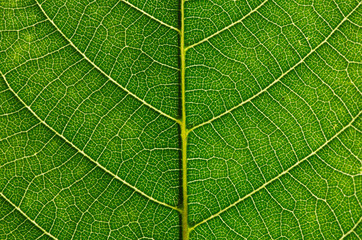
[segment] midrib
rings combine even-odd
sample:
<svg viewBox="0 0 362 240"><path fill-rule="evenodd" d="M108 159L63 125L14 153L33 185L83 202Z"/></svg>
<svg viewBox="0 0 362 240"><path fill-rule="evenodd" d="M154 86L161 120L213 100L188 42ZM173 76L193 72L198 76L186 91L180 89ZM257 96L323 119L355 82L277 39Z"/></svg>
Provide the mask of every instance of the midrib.
<svg viewBox="0 0 362 240"><path fill-rule="evenodd" d="M185 61L186 50L185 48L184 35L185 31L184 24L184 6L185 0L181 0L181 20L180 43L180 49L181 71L181 99L182 117L180 125L181 129L182 153L182 211L181 215L182 219L182 240L189 240L188 211L188 203L187 182L187 134L188 132L186 126L186 110L185 87L186 89L185 82L185 68L186 70Z"/></svg>

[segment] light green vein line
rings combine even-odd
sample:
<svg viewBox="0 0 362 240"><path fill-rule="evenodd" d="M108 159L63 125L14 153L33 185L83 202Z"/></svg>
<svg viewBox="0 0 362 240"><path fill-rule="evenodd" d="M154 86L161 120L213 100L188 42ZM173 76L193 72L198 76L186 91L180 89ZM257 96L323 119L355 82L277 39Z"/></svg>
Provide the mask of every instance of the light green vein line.
<svg viewBox="0 0 362 240"><path fill-rule="evenodd" d="M17 206L1 192L0 191L0 196L3 198L19 212L28 220L32 223L39 229L44 233L53 239L58 239L55 237L39 225L33 220Z"/></svg>
<svg viewBox="0 0 362 240"><path fill-rule="evenodd" d="M145 105L164 116L180 124L180 120L177 119L167 114L148 103L144 100L140 98L129 90L120 84L111 77L100 68L83 53L67 36L63 34L63 33L54 22L47 14L39 3L38 0L35 0L38 6L44 15L49 21L63 37L63 38L67 40L72 47L85 59L96 69L115 84L130 95Z"/></svg>
<svg viewBox="0 0 362 240"><path fill-rule="evenodd" d="M247 103L259 96L281 80L282 78L288 74L298 66L303 63L308 57L316 51L325 43L329 40L329 39L339 28L348 18L361 4L362 2L361 2L337 25L325 39L307 54L298 62L293 66L290 68L270 84L265 88L259 92L248 99L233 107L224 112L219 115L208 120L200 124L195 126L187 131L191 132L200 127L204 125L208 124L217 119L229 113Z"/></svg>
<svg viewBox="0 0 362 240"><path fill-rule="evenodd" d="M355 230L362 221L362 216L355 225L347 232L339 239L341 240L348 236L350 234L355 231Z"/></svg>
<svg viewBox="0 0 362 240"><path fill-rule="evenodd" d="M182 240L188 240L189 238L188 211L188 193L187 189L188 185L187 176L187 139L186 116L186 83L185 79L186 65L185 34L185 15L184 17L185 12L184 10L185 0L181 0L181 22L180 45L180 50L181 72L181 95L182 113L181 126L180 124L181 130L182 152L182 211L181 215L182 221Z"/></svg>
<svg viewBox="0 0 362 240"><path fill-rule="evenodd" d="M178 32L179 34L180 32L180 30L179 29L164 22L159 19L158 19L141 9L127 1L123 0L121 1L128 5L137 10L143 14L156 21L165 26Z"/></svg>
<svg viewBox="0 0 362 240"><path fill-rule="evenodd" d="M256 193L265 188L270 184L275 181L279 179L284 175L288 173L293 169L314 155L322 149L328 144L336 138L354 123L357 118L358 120L358 118L362 112L361 110L346 126L345 126L337 133L331 138L314 151L309 154L309 155L298 161L293 165L273 178L256 189L238 200L233 203L227 207L214 214L191 227L190 230L191 231L202 224L218 216L229 209L235 206L239 203L243 201L251 196Z"/></svg>
<svg viewBox="0 0 362 240"><path fill-rule="evenodd" d="M206 41L207 41L213 37L223 32L237 24L241 22L246 18L259 9L267 2L269 1L267 0L261 3L261 4L244 16L240 19L236 21L222 29L207 37L203 39L196 43L186 47L185 50L186 52L189 49L194 47Z"/></svg>
<svg viewBox="0 0 362 240"><path fill-rule="evenodd" d="M33 116L45 126L70 145L75 149L81 154L87 158L96 165L111 176L118 180L127 186L146 198L154 202L164 206L170 208L179 212L181 211L179 208L172 206L166 203L160 201L150 196L142 191L136 187L127 182L100 164L100 163L93 159L87 154L82 150L75 145L49 125L36 114L17 94L11 87L7 81L6 78L0 70L0 74L4 79L4 81L7 86L17 99L31 112Z"/></svg>

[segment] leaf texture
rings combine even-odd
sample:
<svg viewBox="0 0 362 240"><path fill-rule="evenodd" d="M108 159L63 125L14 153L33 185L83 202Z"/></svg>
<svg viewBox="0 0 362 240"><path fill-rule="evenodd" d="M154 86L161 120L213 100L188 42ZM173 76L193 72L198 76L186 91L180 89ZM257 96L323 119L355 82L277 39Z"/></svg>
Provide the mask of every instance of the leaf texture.
<svg viewBox="0 0 362 240"><path fill-rule="evenodd" d="M362 85L361 74L362 52L362 9L360 1L348 0L165 0L0 0L0 239L330 239L362 239L362 136L361 131Z"/></svg>

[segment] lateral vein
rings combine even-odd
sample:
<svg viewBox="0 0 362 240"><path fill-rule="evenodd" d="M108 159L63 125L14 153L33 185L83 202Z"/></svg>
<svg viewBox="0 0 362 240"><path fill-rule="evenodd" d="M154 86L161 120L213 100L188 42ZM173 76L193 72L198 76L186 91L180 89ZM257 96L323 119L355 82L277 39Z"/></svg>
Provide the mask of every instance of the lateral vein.
<svg viewBox="0 0 362 240"><path fill-rule="evenodd" d="M339 28L348 18L361 4L362 2L360 2L348 15L344 17L344 18L331 32L324 40L313 49L298 62L293 66L290 68L265 88L259 92L248 99L235 106L220 114L219 115L212 118L189 129L189 133L200 127L204 125L206 125L223 116L229 113L247 103L259 96L281 80L282 78L288 74L298 66L303 63L308 57L316 51L325 43L329 40L329 39Z"/></svg>
<svg viewBox="0 0 362 240"><path fill-rule="evenodd" d="M145 105L164 116L180 124L180 120L173 117L164 112L145 101L123 86L116 81L109 75L106 73L92 61L67 37L58 27L54 22L47 14L39 3L38 0L35 0L38 6L44 15L62 36L65 40L67 40L72 47L85 59L96 69L111 81L123 90L140 102Z"/></svg>
<svg viewBox="0 0 362 240"><path fill-rule="evenodd" d="M185 50L186 51L208 40L232 27L237 24L241 22L246 18L259 9L267 2L269 1L267 0L266 0L263 2L258 6L252 10L247 14L240 19L236 21L222 29L207 37L203 39L198 42L186 47Z"/></svg>
<svg viewBox="0 0 362 240"><path fill-rule="evenodd" d="M339 239L341 240L346 238L344 237L346 237L350 234L355 231L355 230L359 225L362 221L362 216L355 225L347 232Z"/></svg>
<svg viewBox="0 0 362 240"><path fill-rule="evenodd" d="M215 214L214 214L191 227L190 230L191 231L202 224L218 216L229 209L235 206L239 203L243 201L266 187L273 182L279 179L284 175L288 173L293 169L311 157L316 154L328 144L336 138L354 123L358 118L362 112L361 110L351 121L332 137L331 138L308 155L302 159L298 161L293 165L273 178L256 189L238 200L233 203L227 207L226 207Z"/></svg>
<svg viewBox="0 0 362 240"><path fill-rule="evenodd" d="M138 193L148 199L153 201L154 202L159 204L177 211L180 212L180 209L176 207L170 205L166 203L160 201L150 196L139 189L118 176L103 166L97 161L92 158L86 153L71 142L61 134L48 124L35 113L17 94L11 87L2 72L0 70L0 74L4 79L4 81L7 86L14 95L29 111L37 120L49 129L68 144L78 151L78 152L84 156L92 162L98 167L100 168L111 176L118 180Z"/></svg>
<svg viewBox="0 0 362 240"><path fill-rule="evenodd" d="M39 229L47 235L53 239L57 240L57 238L55 237L43 228L33 220L24 212L9 199L1 192L0 191L0 196L3 198L11 205L28 220L33 224Z"/></svg>
<svg viewBox="0 0 362 240"><path fill-rule="evenodd" d="M157 18L156 18L148 13L141 9L129 2L124 0L121 1L133 8L137 10L143 14L154 20L167 27L178 32L179 33L180 33L180 29L179 29L164 22Z"/></svg>

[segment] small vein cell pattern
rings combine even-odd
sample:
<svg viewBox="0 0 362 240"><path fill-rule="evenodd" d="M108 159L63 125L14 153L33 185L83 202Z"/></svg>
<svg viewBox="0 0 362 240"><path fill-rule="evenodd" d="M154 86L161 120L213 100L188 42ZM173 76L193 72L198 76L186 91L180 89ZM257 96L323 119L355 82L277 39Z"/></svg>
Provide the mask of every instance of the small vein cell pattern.
<svg viewBox="0 0 362 240"><path fill-rule="evenodd" d="M362 239L362 132L361 128L362 88L361 68L362 60L362 2L357 0L169 0L13 0L0 2L0 239L248 239Z"/></svg>

